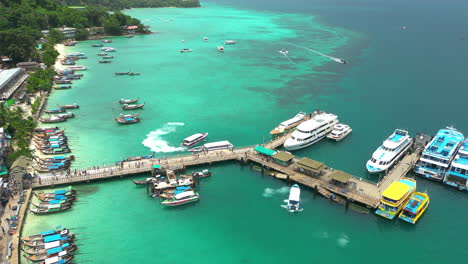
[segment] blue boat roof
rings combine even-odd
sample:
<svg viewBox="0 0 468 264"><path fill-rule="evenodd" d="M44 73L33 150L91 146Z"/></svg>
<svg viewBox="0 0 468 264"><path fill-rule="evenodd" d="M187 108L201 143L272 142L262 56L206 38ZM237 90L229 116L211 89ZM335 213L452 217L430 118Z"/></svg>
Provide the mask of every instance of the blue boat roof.
<svg viewBox="0 0 468 264"><path fill-rule="evenodd" d="M55 241L60 240L61 240L61 235L59 234L54 234L56 235L45 236L44 238L44 242L46 243Z"/></svg>
<svg viewBox="0 0 468 264"><path fill-rule="evenodd" d="M416 183L412 181L406 179L402 179L398 181L402 183L403 183L411 187L412 189L416 184Z"/></svg>
<svg viewBox="0 0 468 264"><path fill-rule="evenodd" d="M124 119L127 121L133 121L133 118L125 117Z"/></svg>
<svg viewBox="0 0 468 264"><path fill-rule="evenodd" d="M57 264L62 264L66 263L66 261L62 259L58 261Z"/></svg>
<svg viewBox="0 0 468 264"><path fill-rule="evenodd" d="M58 204L62 202L59 200L50 200L49 203L52 204Z"/></svg>
<svg viewBox="0 0 468 264"><path fill-rule="evenodd" d="M59 160L65 159L65 157L63 156L55 156L52 158Z"/></svg>
<svg viewBox="0 0 468 264"><path fill-rule="evenodd" d="M55 195L54 198L56 200L64 200L67 198L65 196L61 195Z"/></svg>
<svg viewBox="0 0 468 264"><path fill-rule="evenodd" d="M54 192L54 193L58 195L64 194L67 192L64 190L58 190Z"/></svg>
<svg viewBox="0 0 468 264"><path fill-rule="evenodd" d="M443 159L449 159L453 156L454 152L459 144L464 140L464 135L453 128L443 129L439 130L437 134L429 144L428 144L423 152L423 155L427 155Z"/></svg>
<svg viewBox="0 0 468 264"><path fill-rule="evenodd" d="M426 198L420 195L416 194L411 199L407 204L407 206L403 209L410 212L414 214L416 214L418 210L418 209L421 204Z"/></svg>
<svg viewBox="0 0 468 264"><path fill-rule="evenodd" d="M59 246L60 247L57 247L50 249L47 250L47 254L50 255L63 251L63 248Z"/></svg>
<svg viewBox="0 0 468 264"><path fill-rule="evenodd" d="M180 187L176 187L176 190L186 190L190 189L190 187L182 186L178 186Z"/></svg>
<svg viewBox="0 0 468 264"><path fill-rule="evenodd" d="M50 230L42 232L41 231L40 235L45 236L52 234L53 234L57 231L53 230Z"/></svg>

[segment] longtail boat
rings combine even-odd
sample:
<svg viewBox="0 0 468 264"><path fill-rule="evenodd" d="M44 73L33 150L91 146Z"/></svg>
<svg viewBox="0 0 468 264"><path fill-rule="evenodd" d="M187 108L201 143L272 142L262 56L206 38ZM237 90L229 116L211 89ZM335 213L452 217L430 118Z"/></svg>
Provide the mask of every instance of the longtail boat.
<svg viewBox="0 0 468 264"><path fill-rule="evenodd" d="M43 202L42 201L37 205L34 206L39 207L49 207L50 205L59 204L63 205L66 204L70 204L74 201L68 200L49 200L51 201Z"/></svg>
<svg viewBox="0 0 468 264"><path fill-rule="evenodd" d="M68 113L64 113L55 115L56 116L65 118L69 119L67 118L72 118L76 116L71 112L66 112Z"/></svg>
<svg viewBox="0 0 468 264"><path fill-rule="evenodd" d="M29 247L33 247L38 248L45 247L46 244L52 242L57 241L61 241L59 242L64 243L72 241L75 237L76 236L67 229L65 229L57 233L45 236L42 237L42 239L26 241L22 240L22 243Z"/></svg>
<svg viewBox="0 0 468 264"><path fill-rule="evenodd" d="M39 121L41 121L43 123L56 123L63 122L67 120L67 118L55 116L50 116L52 117L40 118L39 117Z"/></svg>
<svg viewBox="0 0 468 264"><path fill-rule="evenodd" d="M129 104L137 102L139 99L139 98L135 99L120 99L119 102L121 104Z"/></svg>
<svg viewBox="0 0 468 264"><path fill-rule="evenodd" d="M71 104L73 105L57 105L58 107L66 109L75 109L79 108L79 105L75 104Z"/></svg>
<svg viewBox="0 0 468 264"><path fill-rule="evenodd" d="M71 89L72 88L71 85L67 85L69 86L54 86L53 89L58 90Z"/></svg>
<svg viewBox="0 0 468 264"><path fill-rule="evenodd" d="M39 247L34 248L30 248L25 251L24 252L30 255L38 255L47 254L51 255L57 253L56 251L60 252L65 250L69 252L74 252L77 248L77 246L72 243L63 243L63 244L59 241L53 241L55 242L46 243L44 247L38 248Z"/></svg>
<svg viewBox="0 0 468 264"><path fill-rule="evenodd" d="M72 82L70 80L66 79L62 79L58 80L55 80L55 83L58 84L72 84Z"/></svg>
<svg viewBox="0 0 468 264"><path fill-rule="evenodd" d="M130 72L116 72L113 74L118 75L129 75Z"/></svg>
<svg viewBox="0 0 468 264"><path fill-rule="evenodd" d="M19 239L23 242L38 241L45 239L43 238L47 236L63 233L66 234L68 233L68 229L64 228L62 229L54 229L41 232L40 234L22 237ZM63 232L64 231L66 232Z"/></svg>
<svg viewBox="0 0 468 264"><path fill-rule="evenodd" d="M113 61L109 60L100 60L97 62L105 64L106 63L110 63Z"/></svg>
<svg viewBox="0 0 468 264"><path fill-rule="evenodd" d="M34 131L35 132L47 132L59 130L59 128L57 127L40 127L38 128L34 128L33 132Z"/></svg>
<svg viewBox="0 0 468 264"><path fill-rule="evenodd" d="M124 110L131 110L143 108L145 104L137 104L133 105L129 104L123 104L121 108Z"/></svg>
<svg viewBox="0 0 468 264"><path fill-rule="evenodd" d="M57 190L52 193L33 193L36 195L41 195L45 197L52 197L56 195L71 196L76 194L76 190L72 189L72 186L67 186L65 189Z"/></svg>
<svg viewBox="0 0 468 264"><path fill-rule="evenodd" d="M102 47L105 45L101 44L93 44L90 46L95 47Z"/></svg>
<svg viewBox="0 0 468 264"><path fill-rule="evenodd" d="M65 154L70 152L70 149L68 148L55 148L53 149L49 149L41 150L42 153L48 155Z"/></svg>
<svg viewBox="0 0 468 264"><path fill-rule="evenodd" d="M37 207L35 208L30 208L29 211L35 214L47 214L60 212L68 210L72 208L71 204L69 203L66 203L62 204L56 204L50 205L47 207L40 207L37 205L32 204Z"/></svg>
<svg viewBox="0 0 468 264"><path fill-rule="evenodd" d="M129 124L136 123L140 122L140 117L139 119L138 114L133 114L135 115L123 115L122 117L114 118L116 122L120 123L121 124Z"/></svg>
<svg viewBox="0 0 468 264"><path fill-rule="evenodd" d="M62 264L69 263L73 260L74 256L72 255L67 255L65 256L57 256L48 258L42 262L39 263L41 264Z"/></svg>
<svg viewBox="0 0 468 264"><path fill-rule="evenodd" d="M111 55L109 56L104 56L101 58L106 59L112 59L115 57Z"/></svg>
<svg viewBox="0 0 468 264"><path fill-rule="evenodd" d="M158 179L154 177L150 177L144 180L130 180L136 185L146 185L146 184L157 180Z"/></svg>
<svg viewBox="0 0 468 264"><path fill-rule="evenodd" d="M60 108L56 109L44 110L45 113L62 113L66 111L66 110L62 108Z"/></svg>
<svg viewBox="0 0 468 264"><path fill-rule="evenodd" d="M42 159L42 161L46 162L63 161L71 161L75 159L74 155L71 155L66 157L64 156L57 156L50 158Z"/></svg>
<svg viewBox="0 0 468 264"><path fill-rule="evenodd" d="M140 72L129 72L128 75L134 76L135 75L140 75Z"/></svg>
<svg viewBox="0 0 468 264"><path fill-rule="evenodd" d="M28 260L34 262L41 262L52 257L63 257L72 256L71 253L72 252L76 250L76 246L68 246L66 250L61 250L62 248L60 247L47 250L46 253L42 254L37 254L28 256L26 255L23 256ZM49 255L48 251L49 252L51 253Z"/></svg>

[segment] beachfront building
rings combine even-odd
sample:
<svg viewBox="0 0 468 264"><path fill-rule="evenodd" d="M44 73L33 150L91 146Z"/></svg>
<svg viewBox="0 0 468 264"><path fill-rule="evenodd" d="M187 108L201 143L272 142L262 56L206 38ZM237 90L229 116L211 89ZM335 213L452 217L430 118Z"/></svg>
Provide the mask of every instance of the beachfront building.
<svg viewBox="0 0 468 264"><path fill-rule="evenodd" d="M21 62L17 63L17 65L19 68L22 68L29 72L29 71L33 71L37 69L39 67L39 63L37 62Z"/></svg>
<svg viewBox="0 0 468 264"><path fill-rule="evenodd" d="M0 100L7 100L11 98L12 96L17 90L26 80L28 76L25 69L23 68L11 68L13 69L4 70L0 70Z"/></svg>
<svg viewBox="0 0 468 264"><path fill-rule="evenodd" d="M74 38L75 36L76 30L77 32L76 28L72 28L63 26L63 27L57 29L59 30L68 38Z"/></svg>
<svg viewBox="0 0 468 264"><path fill-rule="evenodd" d="M127 33L131 34L135 33L138 28L138 26L126 26L128 27L124 27L124 29Z"/></svg>

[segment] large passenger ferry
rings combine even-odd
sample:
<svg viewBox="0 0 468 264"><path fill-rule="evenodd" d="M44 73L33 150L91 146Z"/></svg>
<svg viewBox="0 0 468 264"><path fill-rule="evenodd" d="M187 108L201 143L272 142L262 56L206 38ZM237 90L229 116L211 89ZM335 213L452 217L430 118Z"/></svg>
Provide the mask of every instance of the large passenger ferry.
<svg viewBox="0 0 468 264"><path fill-rule="evenodd" d="M406 130L396 129L383 143L373 154L371 158L366 165L368 172L372 173L376 173L380 172L385 171L389 168L398 160L402 157L404 153L408 150L411 145L413 141Z"/></svg>
<svg viewBox="0 0 468 264"><path fill-rule="evenodd" d="M227 149L232 150L234 146L228 141L221 141L217 142L207 143L200 147L192 148L187 151L193 152L196 152L209 151Z"/></svg>
<svg viewBox="0 0 468 264"><path fill-rule="evenodd" d="M438 181L442 181L452 161L464 138L463 134L459 132L453 127L448 127L445 129L441 129L428 145L427 144L415 168L415 172L427 178L433 179Z"/></svg>
<svg viewBox="0 0 468 264"><path fill-rule="evenodd" d="M295 150L303 148L311 145L317 142L322 139L333 130L334 126L338 123L338 117L333 114L324 112L316 111L311 119L303 122L297 128L288 139L285 140L284 147L288 150Z"/></svg>
<svg viewBox="0 0 468 264"><path fill-rule="evenodd" d="M388 219L393 219L402 209L406 202L415 191L416 189L416 181L413 179L404 177L398 181L394 182L383 192L380 204L378 208L375 213L379 215Z"/></svg>
<svg viewBox="0 0 468 264"><path fill-rule="evenodd" d="M464 141L463 143L451 164L450 168L445 176L443 181L444 183L457 188L461 190L468 191L468 141Z"/></svg>

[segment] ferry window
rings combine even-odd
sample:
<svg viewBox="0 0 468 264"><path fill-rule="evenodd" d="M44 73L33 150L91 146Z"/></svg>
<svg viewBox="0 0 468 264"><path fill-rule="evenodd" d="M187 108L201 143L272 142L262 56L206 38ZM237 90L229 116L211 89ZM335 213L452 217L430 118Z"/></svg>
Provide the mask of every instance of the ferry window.
<svg viewBox="0 0 468 264"><path fill-rule="evenodd" d="M455 168L455 171L459 173L460 173L461 169L459 168Z"/></svg>
<svg viewBox="0 0 468 264"><path fill-rule="evenodd" d="M465 175L466 174L466 170L464 169L463 168L460 172L460 173Z"/></svg>

